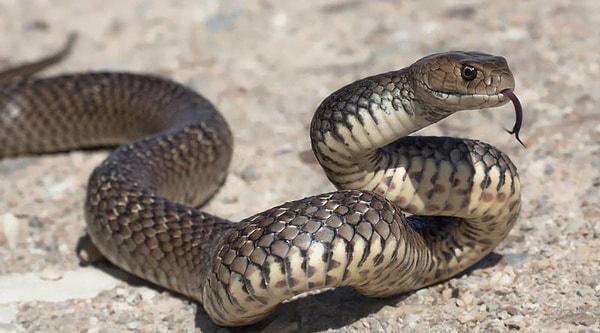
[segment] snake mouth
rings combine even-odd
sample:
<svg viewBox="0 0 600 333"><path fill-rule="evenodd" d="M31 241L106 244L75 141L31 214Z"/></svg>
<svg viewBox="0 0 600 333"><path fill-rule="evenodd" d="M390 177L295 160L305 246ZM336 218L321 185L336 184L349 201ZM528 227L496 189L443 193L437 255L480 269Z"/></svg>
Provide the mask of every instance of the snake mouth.
<svg viewBox="0 0 600 333"><path fill-rule="evenodd" d="M512 130L505 130L510 134L514 134L516 139L522 146L526 148L525 144L524 144L519 137L519 133L522 126L523 119L523 115L522 108L520 101L514 92L510 89L505 89L501 91L501 94L510 99L514 106L516 118Z"/></svg>
<svg viewBox="0 0 600 333"><path fill-rule="evenodd" d="M426 85L424 85L431 95L440 100L447 102L451 102L451 104L460 106L463 98L467 97L472 100L480 102L480 104L475 103L475 107L482 107L491 106L484 104L489 104L492 98L496 98L497 102L494 106L501 104L509 100L513 103L515 111L515 122L511 130L505 129L509 134L514 135L515 139L524 147L526 148L526 146L520 138L519 134L523 123L523 113L522 106L518 98L511 88L505 88L498 93L490 94L469 94L448 92L436 90ZM467 106L464 105L460 107L466 110Z"/></svg>
<svg viewBox="0 0 600 333"><path fill-rule="evenodd" d="M450 103L457 106L461 109L494 107L500 105L507 101L508 96L502 92L503 91L490 94L476 93L467 94L460 92L453 92L437 90L427 85L424 85L428 93L437 99L446 102L444 103L452 102ZM470 105L464 105L465 101L465 97L473 101ZM509 88L502 91L510 90Z"/></svg>

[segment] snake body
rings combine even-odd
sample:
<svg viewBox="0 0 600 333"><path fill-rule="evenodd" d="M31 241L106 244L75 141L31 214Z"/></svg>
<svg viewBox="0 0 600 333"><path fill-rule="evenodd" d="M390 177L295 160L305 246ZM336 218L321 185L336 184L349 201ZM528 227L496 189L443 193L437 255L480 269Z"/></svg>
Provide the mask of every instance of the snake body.
<svg viewBox="0 0 600 333"><path fill-rule="evenodd" d="M193 91L171 81L147 75L120 73L85 73L41 79L17 78L0 80L0 158L83 148L120 145L90 176L85 207L87 231L102 254L125 271L199 301L216 324L231 326L251 324L269 315L279 303L301 293L326 287L351 286L368 296L387 296L408 292L450 278L486 256L505 237L517 219L520 208L520 187L516 168L505 154L483 142L458 138L407 136L460 110L493 107L507 103L515 82L504 58L474 52L451 52L425 57L407 68L362 79L342 88L325 99L315 113L310 130L313 151L337 191L288 202L234 223L193 208L209 200L225 179L232 152L232 136L227 123L211 103Z"/></svg>

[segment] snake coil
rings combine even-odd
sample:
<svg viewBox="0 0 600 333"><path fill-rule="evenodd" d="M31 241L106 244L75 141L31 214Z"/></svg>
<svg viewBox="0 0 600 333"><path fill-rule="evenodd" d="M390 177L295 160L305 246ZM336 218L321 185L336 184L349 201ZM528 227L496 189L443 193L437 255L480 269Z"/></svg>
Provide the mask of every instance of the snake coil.
<svg viewBox="0 0 600 333"><path fill-rule="evenodd" d="M102 146L120 145L90 176L85 207L88 234L103 255L125 271L199 301L216 324L230 326L251 324L267 316L281 302L299 294L324 287L351 286L368 296L388 296L412 291L452 277L490 253L509 232L520 212L520 187L516 168L507 156L487 143L466 139L408 135L461 110L495 107L513 100L519 118L512 132L518 136L521 110L514 92L514 79L504 58L476 52L449 52L424 57L407 68L358 80L336 91L322 102L312 120L310 133L313 151L328 177L338 190L289 202L234 223L193 208L208 200L225 180L234 141L226 121L208 100L179 84L153 76L123 73L84 73L40 79L28 78L31 73L61 57L0 74L0 158Z"/></svg>

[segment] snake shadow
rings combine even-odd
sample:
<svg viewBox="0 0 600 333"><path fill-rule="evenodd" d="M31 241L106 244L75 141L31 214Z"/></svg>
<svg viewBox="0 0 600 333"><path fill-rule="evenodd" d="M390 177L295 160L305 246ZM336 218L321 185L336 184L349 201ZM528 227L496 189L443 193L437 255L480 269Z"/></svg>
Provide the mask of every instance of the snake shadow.
<svg viewBox="0 0 600 333"><path fill-rule="evenodd" d="M313 332L339 329L352 324L379 311L386 306L395 307L412 293L398 295L385 298L375 298L362 295L350 287L341 287L315 294L307 295L282 304L276 308L273 314L258 323L249 326L228 328L229 332ZM95 261L91 265L115 278L135 287L145 286L160 292L168 292L174 297L196 305L195 326L205 332L214 332L219 331L220 327L214 324L201 305L188 298L139 278L120 269L105 259ZM495 266L502 260L503 256L497 253L492 252L470 268L452 278L460 278L471 273L476 270L484 269ZM79 243L85 244L90 241L87 235L80 238Z"/></svg>
<svg viewBox="0 0 600 333"><path fill-rule="evenodd" d="M351 287L341 287L331 290L327 290L317 294L313 294L288 302L284 303L277 307L273 314L258 323L249 326L232 328L227 328L232 332L311 332L335 330L348 326L360 320L376 313L386 306L393 307L398 307L400 302L409 297L413 292L384 298L376 298L364 296ZM470 268L450 279L460 278L470 274L477 270L485 269L497 265L504 257L498 253L492 252ZM218 329L199 304L196 316L196 326L204 332L214 332Z"/></svg>
<svg viewBox="0 0 600 333"><path fill-rule="evenodd" d="M362 295L350 287L341 287L331 290L327 290L317 294L308 295L279 305L270 316L255 324L247 326L227 328L232 332L307 332L326 331L332 329L338 329L349 325L378 311L385 306L392 305L394 300L386 298L370 298ZM196 317L196 326L204 332L215 331L215 325L199 305ZM396 302L404 296L393 298Z"/></svg>

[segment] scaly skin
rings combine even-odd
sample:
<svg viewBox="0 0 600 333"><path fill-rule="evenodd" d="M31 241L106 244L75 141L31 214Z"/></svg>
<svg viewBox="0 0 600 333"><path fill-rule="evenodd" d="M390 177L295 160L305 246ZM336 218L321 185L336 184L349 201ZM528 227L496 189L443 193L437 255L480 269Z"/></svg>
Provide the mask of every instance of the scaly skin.
<svg viewBox="0 0 600 333"><path fill-rule="evenodd" d="M235 223L208 214L194 208L211 197L225 179L232 152L232 137L225 120L205 98L173 82L150 76L121 73L86 73L42 79L10 78L0 72L0 158L82 148L122 144L90 175L85 210L88 231L95 245L112 263L135 275L198 300L215 323L226 326L249 325L267 316L279 303L301 293L326 287L352 286L365 295L385 296L408 292L450 278L488 254L505 237L516 220L521 206L517 171L507 156L490 145L477 141L443 137L406 137L411 133L460 110L499 106L508 100L500 91L514 89L514 80L503 58L477 53L453 52L426 57L405 69L362 79L335 92L321 104L311 124L312 147L327 175L340 191L317 195L289 202ZM402 211L416 214L407 220ZM31 73L16 70L11 73Z"/></svg>

